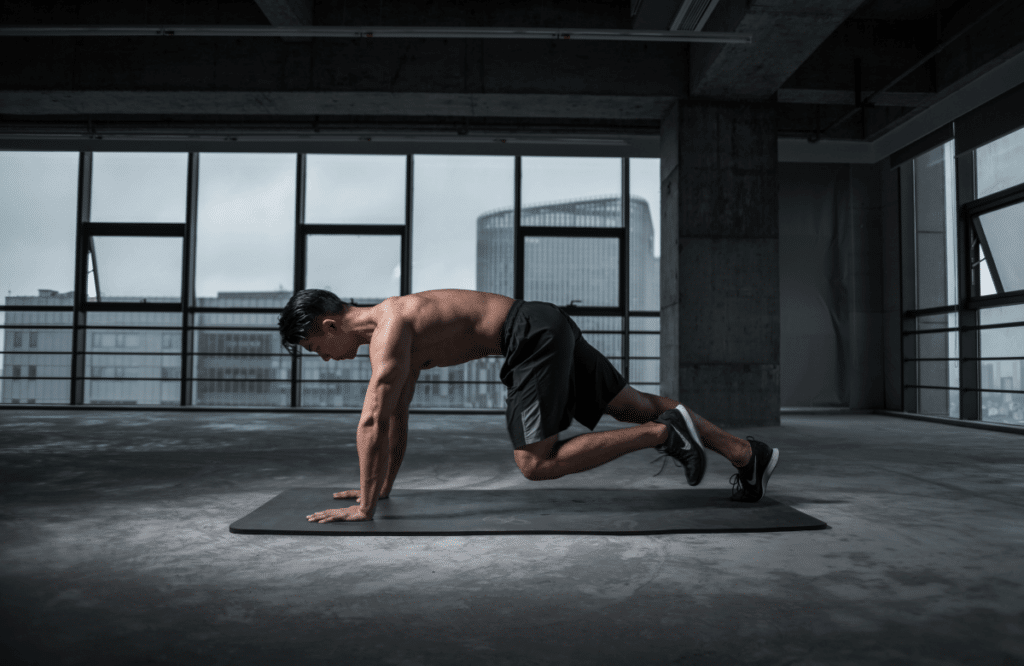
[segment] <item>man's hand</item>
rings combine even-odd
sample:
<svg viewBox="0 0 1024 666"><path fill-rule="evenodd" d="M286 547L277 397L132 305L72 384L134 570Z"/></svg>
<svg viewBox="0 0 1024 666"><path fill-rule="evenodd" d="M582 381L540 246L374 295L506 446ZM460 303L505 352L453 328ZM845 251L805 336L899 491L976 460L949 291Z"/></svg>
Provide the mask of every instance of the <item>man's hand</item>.
<svg viewBox="0 0 1024 666"><path fill-rule="evenodd" d="M335 493L332 495L336 499L356 499L357 503L361 502L358 498L361 491L357 489L355 490L348 490ZM389 495L390 489L386 488L381 491L380 499L386 499Z"/></svg>
<svg viewBox="0 0 1024 666"><path fill-rule="evenodd" d="M311 522L324 523L340 521L363 521L372 520L372 517L367 514L360 505L356 505L340 509L333 509L318 512L307 516L307 520Z"/></svg>

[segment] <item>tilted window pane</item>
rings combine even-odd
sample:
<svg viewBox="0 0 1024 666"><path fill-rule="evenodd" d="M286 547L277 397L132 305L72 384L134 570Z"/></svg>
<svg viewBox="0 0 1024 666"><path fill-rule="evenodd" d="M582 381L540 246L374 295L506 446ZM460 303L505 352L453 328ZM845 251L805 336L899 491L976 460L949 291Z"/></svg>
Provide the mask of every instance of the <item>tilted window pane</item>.
<svg viewBox="0 0 1024 666"><path fill-rule="evenodd" d="M77 199L78 153L0 151L0 290L6 305L45 304L34 300L40 297L53 298L60 294L67 305L71 305L74 286L74 275ZM20 302L20 297L29 297L33 302Z"/></svg>
<svg viewBox="0 0 1024 666"><path fill-rule="evenodd" d="M406 157L389 155L307 155L305 224L405 224L406 177Z"/></svg>
<svg viewBox="0 0 1024 666"><path fill-rule="evenodd" d="M416 155L414 159L413 258L412 292L451 288L483 291L513 296L512 275L513 226L490 224L496 211L504 211L511 222L511 212L514 201L514 158L506 156L468 156Z"/></svg>
<svg viewBox="0 0 1024 666"><path fill-rule="evenodd" d="M307 239L307 264L306 287L324 289L333 292L344 300L354 299L358 303L369 301L376 302L401 293L401 239L395 236L330 235L309 235Z"/></svg>
<svg viewBox="0 0 1024 666"><path fill-rule="evenodd" d="M95 248L95 256L90 255L89 270L96 272L89 275L88 282L90 300L102 301L106 300L152 302L178 302L181 296L183 239L171 237L130 237L100 236L92 238ZM99 292L94 289L97 281L93 278L98 278Z"/></svg>
<svg viewBox="0 0 1024 666"><path fill-rule="evenodd" d="M291 154L203 153L200 159L197 235L196 290L205 307L240 307L231 302L246 297L261 299L276 296L282 306L291 293L294 273L294 240L296 177L296 156Z"/></svg>
<svg viewBox="0 0 1024 666"><path fill-rule="evenodd" d="M991 253L986 263L990 264L989 269L997 274L1004 292L1024 290L1024 201L979 216L980 225Z"/></svg>
<svg viewBox="0 0 1024 666"><path fill-rule="evenodd" d="M94 152L92 158L91 222L183 223L186 217L188 162L188 153Z"/></svg>
<svg viewBox="0 0 1024 666"><path fill-rule="evenodd" d="M1012 133L976 149L977 194L979 198L1008 188L1024 182L1024 127Z"/></svg>

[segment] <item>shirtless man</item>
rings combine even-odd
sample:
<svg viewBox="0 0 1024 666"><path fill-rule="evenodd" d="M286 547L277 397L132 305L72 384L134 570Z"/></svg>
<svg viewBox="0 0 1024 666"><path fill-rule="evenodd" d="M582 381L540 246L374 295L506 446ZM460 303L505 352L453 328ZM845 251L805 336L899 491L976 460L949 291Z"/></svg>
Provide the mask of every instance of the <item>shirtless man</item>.
<svg viewBox="0 0 1024 666"><path fill-rule="evenodd" d="M330 291L310 289L294 294L278 320L283 344L293 352L297 344L327 361L354 359L360 346L368 343L372 370L357 430L360 488L334 493L336 499L357 499L357 505L320 511L306 517L311 522L372 520L378 500L389 496L406 449L408 411L421 370L451 366L494 354L506 358L499 377L508 390L506 419L516 463L528 480L552 479L596 467L635 450L654 448L683 466L690 486L700 484L706 465L705 446L728 458L737 469L732 479L734 501L756 502L761 498L779 457L779 451L749 437L747 441L726 433L676 401L634 390L605 357L582 338L580 329L562 309L548 303L524 301L485 292L451 289L428 291L386 299L372 308L346 304ZM604 412L619 421L640 424L629 428L584 434L560 442L557 437L575 418L592 432Z"/></svg>

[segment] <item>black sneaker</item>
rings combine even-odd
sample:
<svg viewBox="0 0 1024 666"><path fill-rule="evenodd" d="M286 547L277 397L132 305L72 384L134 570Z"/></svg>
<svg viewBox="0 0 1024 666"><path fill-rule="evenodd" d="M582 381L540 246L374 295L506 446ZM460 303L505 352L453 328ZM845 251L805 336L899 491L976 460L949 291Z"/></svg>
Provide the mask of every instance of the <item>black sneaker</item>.
<svg viewBox="0 0 1024 666"><path fill-rule="evenodd" d="M752 451L752 456L750 462L742 468L737 468L737 473L730 478L733 488L732 501L756 502L764 496L768 482L778 462L780 453L778 448L774 449L766 444L748 436Z"/></svg>
<svg viewBox="0 0 1024 666"><path fill-rule="evenodd" d="M702 481L706 467L706 455L704 447L689 414L683 406L679 405L674 409L664 412L653 421L669 426L668 438L665 443L657 446L656 450L665 454L651 462L663 461L662 468L655 476L659 475L664 469L666 457L670 456L675 459L677 466L683 465L689 485L696 486Z"/></svg>

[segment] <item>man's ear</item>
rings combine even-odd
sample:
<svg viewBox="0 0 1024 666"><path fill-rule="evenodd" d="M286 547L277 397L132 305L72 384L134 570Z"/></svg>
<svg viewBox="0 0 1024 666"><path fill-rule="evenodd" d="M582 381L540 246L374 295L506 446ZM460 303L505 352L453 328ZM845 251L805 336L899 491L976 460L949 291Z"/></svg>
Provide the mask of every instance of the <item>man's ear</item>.
<svg viewBox="0 0 1024 666"><path fill-rule="evenodd" d="M328 317L323 320L321 324L321 329L325 335L329 333L334 334L339 331L336 320L334 318Z"/></svg>

